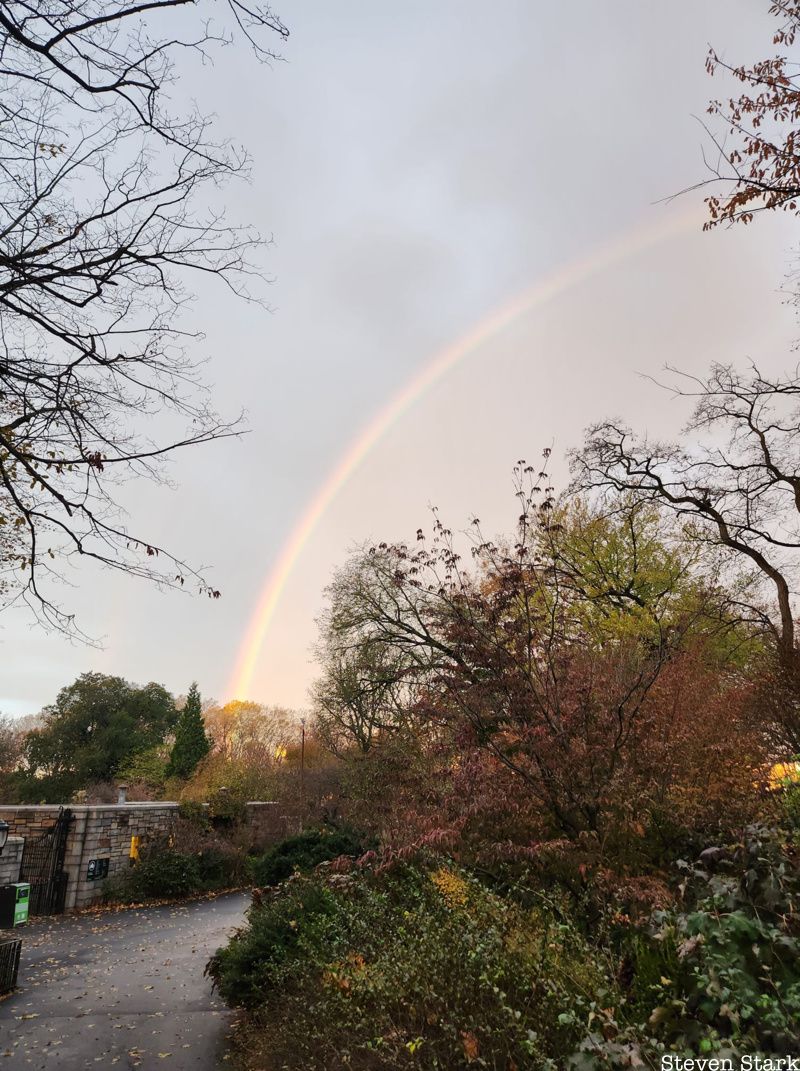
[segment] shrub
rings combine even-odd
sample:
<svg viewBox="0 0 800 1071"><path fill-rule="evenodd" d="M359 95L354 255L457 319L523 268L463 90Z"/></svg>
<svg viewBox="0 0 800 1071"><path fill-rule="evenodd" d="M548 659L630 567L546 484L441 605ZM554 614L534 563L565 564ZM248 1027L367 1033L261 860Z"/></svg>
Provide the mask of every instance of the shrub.
<svg viewBox="0 0 800 1071"><path fill-rule="evenodd" d="M151 794L155 794L156 798L165 798L159 794L163 792L167 775L168 749L162 742L142 751L135 753L118 773L117 779L125 782L130 786L136 785L149 789Z"/></svg>
<svg viewBox="0 0 800 1071"><path fill-rule="evenodd" d="M771 776L772 786L777 792L784 821L795 840L800 839L800 770L797 766L797 757L790 763L780 764L772 769Z"/></svg>
<svg viewBox="0 0 800 1071"><path fill-rule="evenodd" d="M138 861L127 871L117 876L107 884L105 892L106 899L122 902L137 902L148 899L168 899L184 897L198 891L203 887L198 855L176 850L163 842L154 842L145 846Z"/></svg>
<svg viewBox="0 0 800 1071"><path fill-rule="evenodd" d="M219 835L212 828L203 809L182 808L181 815L176 822L170 838L151 841L145 844L135 865L106 884L105 899L123 902L137 902L152 898L164 899L177 898L205 891L217 890L241 884L250 880L249 861L242 845Z"/></svg>
<svg viewBox="0 0 800 1071"><path fill-rule="evenodd" d="M343 1068L456 1069L472 1065L491 1068L556 1067L550 1061L573 1048L586 1032L586 1022L613 1005L612 987L598 959L578 932L540 907L525 909L503 900L455 867L419 868L403 864L387 872L298 875L253 905L246 927L214 956L208 968L228 1003L250 1009L248 1046L263 1045L275 1067L319 1071Z"/></svg>
<svg viewBox="0 0 800 1071"><path fill-rule="evenodd" d="M198 765L187 782L179 788L179 799L188 801L207 802L211 816L237 820L244 816L244 807L248 800L272 800L275 795L275 770L263 754L252 757L232 758L222 752L212 751Z"/></svg>
<svg viewBox="0 0 800 1071"><path fill-rule="evenodd" d="M589 1071L634 1066L656 1068L663 1053L728 1058L735 1062L744 1053L786 1054L800 1045L800 868L795 852L773 829L750 827L740 844L708 850L700 865L681 864L679 900L636 927L609 903L609 922L590 938L570 919L567 898L555 903L529 884L524 895L494 892L452 864L359 868L347 873L298 874L254 902L246 926L208 966L225 1000L248 1011L239 1042L258 1067L262 1055L286 1070L434 1069L539 1067Z"/></svg>
<svg viewBox="0 0 800 1071"><path fill-rule="evenodd" d="M790 828L796 838L800 837L800 784L794 784L784 789L782 801L785 815Z"/></svg>
<svg viewBox="0 0 800 1071"><path fill-rule="evenodd" d="M367 841L356 831L349 827L309 829L282 841L256 861L253 867L253 874L256 884L266 887L278 885L296 871L307 872L323 862L346 856L353 858L363 855L373 844Z"/></svg>
<svg viewBox="0 0 800 1071"><path fill-rule="evenodd" d="M201 850L197 856L201 884L203 889L211 890L222 889L241 883L249 883L252 878L252 864L245 854L231 844L217 846L210 846Z"/></svg>
<svg viewBox="0 0 800 1071"><path fill-rule="evenodd" d="M708 856L708 866L686 867L683 902L677 907L654 915L650 938L638 947L634 998L655 1036L674 1049L693 1053L790 1052L800 1044L800 868L773 831L756 826L748 830L743 843L731 849L714 849Z"/></svg>
<svg viewBox="0 0 800 1071"><path fill-rule="evenodd" d="M199 802L191 800L181 801L179 808L179 818L184 822L189 823L202 830L209 830L211 827L207 807Z"/></svg>

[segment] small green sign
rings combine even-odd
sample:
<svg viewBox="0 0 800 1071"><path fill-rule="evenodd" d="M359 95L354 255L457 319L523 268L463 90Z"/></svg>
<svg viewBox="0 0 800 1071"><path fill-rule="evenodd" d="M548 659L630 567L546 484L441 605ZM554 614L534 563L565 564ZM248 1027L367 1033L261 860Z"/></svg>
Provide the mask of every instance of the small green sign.
<svg viewBox="0 0 800 1071"><path fill-rule="evenodd" d="M30 885L27 883L17 883L16 890L13 924L15 926L27 923L29 915L29 905Z"/></svg>

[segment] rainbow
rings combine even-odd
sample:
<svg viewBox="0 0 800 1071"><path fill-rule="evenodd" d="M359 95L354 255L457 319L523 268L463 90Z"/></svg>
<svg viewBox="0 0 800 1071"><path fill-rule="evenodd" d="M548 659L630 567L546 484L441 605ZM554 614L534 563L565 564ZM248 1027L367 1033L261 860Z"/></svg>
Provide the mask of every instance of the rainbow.
<svg viewBox="0 0 800 1071"><path fill-rule="evenodd" d="M464 359L519 318L599 273L692 227L700 226L696 209L636 227L583 257L563 265L551 275L536 282L490 314L459 339L438 353L385 405L380 409L349 445L307 506L283 545L276 560L268 572L239 650L228 690L229 696L241 698L249 692L258 660L277 607L294 568L321 519L349 479L388 430L424 395Z"/></svg>

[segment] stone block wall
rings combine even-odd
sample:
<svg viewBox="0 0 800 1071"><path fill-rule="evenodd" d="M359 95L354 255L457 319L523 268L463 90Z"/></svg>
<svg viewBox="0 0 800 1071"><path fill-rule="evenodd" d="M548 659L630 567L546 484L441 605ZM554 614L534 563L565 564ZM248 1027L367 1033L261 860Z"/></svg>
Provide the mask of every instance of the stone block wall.
<svg viewBox="0 0 800 1071"><path fill-rule="evenodd" d="M19 879L19 872L22 856L24 841L22 837L10 835L4 848L0 854L0 885L16 883Z"/></svg>
<svg viewBox="0 0 800 1071"><path fill-rule="evenodd" d="M130 866L131 838L137 836L142 844L148 839L169 836L179 812L179 804L174 802L132 802L112 805L68 805L73 818L67 837L64 868L68 876L65 907L69 911L86 906L102 898L106 878L89 878L91 861L105 869L109 878ZM3 879L2 875L19 869L24 839L36 839L52 827L59 813L59 807L54 805L0 805L0 819L5 819L10 827L9 846L0 857L0 883L18 880L17 876ZM249 846L255 851L264 851L285 837L300 831L300 821L280 813L280 805L273 802L252 801L245 805L245 822L249 832Z"/></svg>
<svg viewBox="0 0 800 1071"><path fill-rule="evenodd" d="M73 817L67 839L64 868L67 873L66 911L84 907L102 898L105 879L89 879L89 861L107 861L108 878L130 865L131 838L136 835L143 840L170 834L180 805L172 802L156 803L131 803L112 805L73 805L69 807ZM59 806L0 806L0 817L8 822L12 833L20 837L35 839L52 827L59 813Z"/></svg>
<svg viewBox="0 0 800 1071"><path fill-rule="evenodd" d="M32 806L0 805L0 818L8 822L12 835L35 839L46 831L51 828L57 817L60 809L58 805L40 805Z"/></svg>
<svg viewBox="0 0 800 1071"><path fill-rule="evenodd" d="M66 903L67 910L86 906L102 898L105 879L90 879L89 866L92 861L103 863L107 859L109 878L130 866L132 837L139 837L142 843L148 839L169 836L178 813L178 803L131 803L114 805L76 806L71 808L74 818L67 844L65 869L69 875Z"/></svg>
<svg viewBox="0 0 800 1071"><path fill-rule="evenodd" d="M279 841L295 832L294 824L290 818L280 812L280 804L273 802L262 802L252 801L245 804L245 820L250 832L250 845L253 850L264 851Z"/></svg>

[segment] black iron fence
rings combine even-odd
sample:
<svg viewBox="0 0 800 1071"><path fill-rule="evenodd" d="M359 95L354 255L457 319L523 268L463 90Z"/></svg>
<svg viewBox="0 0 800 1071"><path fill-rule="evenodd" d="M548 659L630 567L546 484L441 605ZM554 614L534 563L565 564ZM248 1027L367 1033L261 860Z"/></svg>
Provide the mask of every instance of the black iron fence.
<svg viewBox="0 0 800 1071"><path fill-rule="evenodd" d="M63 868L69 829L73 819L71 810L61 808L53 825L36 839L25 839L20 872L20 881L30 883L30 897L29 912L31 916L59 914L64 911L68 877Z"/></svg>
<svg viewBox="0 0 800 1071"><path fill-rule="evenodd" d="M16 986L22 942L19 938L4 939L0 936L0 996L13 990Z"/></svg>

